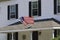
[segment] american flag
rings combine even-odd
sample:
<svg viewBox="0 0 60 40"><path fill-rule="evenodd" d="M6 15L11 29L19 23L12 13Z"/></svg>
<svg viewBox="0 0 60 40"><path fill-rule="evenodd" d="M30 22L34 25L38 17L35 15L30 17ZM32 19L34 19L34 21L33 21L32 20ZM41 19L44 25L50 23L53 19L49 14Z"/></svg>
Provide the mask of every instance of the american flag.
<svg viewBox="0 0 60 40"><path fill-rule="evenodd" d="M21 17L20 19L22 24L23 23L24 25L33 24L34 24L34 21L32 17Z"/></svg>
<svg viewBox="0 0 60 40"><path fill-rule="evenodd" d="M25 25L26 25L28 24L24 21L24 17L21 17L20 20L21 23Z"/></svg>

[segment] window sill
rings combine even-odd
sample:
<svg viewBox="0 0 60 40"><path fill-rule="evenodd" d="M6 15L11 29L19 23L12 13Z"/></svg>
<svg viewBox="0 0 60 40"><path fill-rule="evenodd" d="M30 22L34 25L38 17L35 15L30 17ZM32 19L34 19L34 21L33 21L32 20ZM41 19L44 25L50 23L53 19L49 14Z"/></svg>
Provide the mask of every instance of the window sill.
<svg viewBox="0 0 60 40"><path fill-rule="evenodd" d="M16 18L12 18L9 20L16 20Z"/></svg>
<svg viewBox="0 0 60 40"><path fill-rule="evenodd" d="M55 14L58 15L60 15L60 13Z"/></svg>
<svg viewBox="0 0 60 40"><path fill-rule="evenodd" d="M39 17L41 16L33 16L34 18Z"/></svg>

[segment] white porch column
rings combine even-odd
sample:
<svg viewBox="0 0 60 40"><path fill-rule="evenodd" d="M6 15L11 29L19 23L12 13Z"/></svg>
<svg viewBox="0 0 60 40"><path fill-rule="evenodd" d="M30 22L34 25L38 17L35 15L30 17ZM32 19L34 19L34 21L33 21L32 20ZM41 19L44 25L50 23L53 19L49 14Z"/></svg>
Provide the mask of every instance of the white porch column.
<svg viewBox="0 0 60 40"><path fill-rule="evenodd" d="M7 40L7 33L0 33L0 40Z"/></svg>
<svg viewBox="0 0 60 40"><path fill-rule="evenodd" d="M52 30L52 36L54 40L54 30Z"/></svg>
<svg viewBox="0 0 60 40"><path fill-rule="evenodd" d="M13 40L13 31L12 33L12 40Z"/></svg>
<svg viewBox="0 0 60 40"><path fill-rule="evenodd" d="M31 40L32 40L32 31L30 31Z"/></svg>

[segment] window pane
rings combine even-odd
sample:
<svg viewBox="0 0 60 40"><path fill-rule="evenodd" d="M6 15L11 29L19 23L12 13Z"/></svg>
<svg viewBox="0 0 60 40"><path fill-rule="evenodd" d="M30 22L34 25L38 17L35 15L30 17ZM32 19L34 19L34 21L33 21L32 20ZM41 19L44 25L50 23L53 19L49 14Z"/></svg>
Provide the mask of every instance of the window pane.
<svg viewBox="0 0 60 40"><path fill-rule="evenodd" d="M15 16L16 16L14 12L11 13L11 18L15 18Z"/></svg>
<svg viewBox="0 0 60 40"><path fill-rule="evenodd" d="M15 5L11 5L10 8L10 12L15 12L16 10L16 6Z"/></svg>
<svg viewBox="0 0 60 40"><path fill-rule="evenodd" d="M32 16L38 16L38 1L33 1L35 2L31 2L31 12Z"/></svg>
<svg viewBox="0 0 60 40"><path fill-rule="evenodd" d="M11 15L15 15L15 12L12 12Z"/></svg>
<svg viewBox="0 0 60 40"><path fill-rule="evenodd" d="M11 18L15 18L15 15L11 15Z"/></svg>
<svg viewBox="0 0 60 40"><path fill-rule="evenodd" d="M16 5L10 5L10 18L16 18Z"/></svg>
<svg viewBox="0 0 60 40"><path fill-rule="evenodd" d="M57 5L58 9L58 13L60 13L60 0L58 0L58 7Z"/></svg>
<svg viewBox="0 0 60 40"><path fill-rule="evenodd" d="M32 2L33 8L37 8L37 2L33 2L33 4Z"/></svg>
<svg viewBox="0 0 60 40"><path fill-rule="evenodd" d="M58 5L60 5L60 0L58 0Z"/></svg>
<svg viewBox="0 0 60 40"><path fill-rule="evenodd" d="M58 6L58 13L60 13L60 6Z"/></svg>
<svg viewBox="0 0 60 40"><path fill-rule="evenodd" d="M15 15L11 15L11 18L15 18Z"/></svg>
<svg viewBox="0 0 60 40"><path fill-rule="evenodd" d="M37 13L37 9L33 9L33 16L37 16L38 14Z"/></svg>

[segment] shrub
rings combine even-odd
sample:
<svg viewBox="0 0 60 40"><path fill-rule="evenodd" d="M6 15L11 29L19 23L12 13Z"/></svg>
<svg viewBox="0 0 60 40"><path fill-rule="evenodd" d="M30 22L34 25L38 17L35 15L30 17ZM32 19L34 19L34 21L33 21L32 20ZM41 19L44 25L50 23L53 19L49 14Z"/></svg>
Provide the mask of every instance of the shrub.
<svg viewBox="0 0 60 40"><path fill-rule="evenodd" d="M53 39L51 40L60 40L60 36L56 37Z"/></svg>

